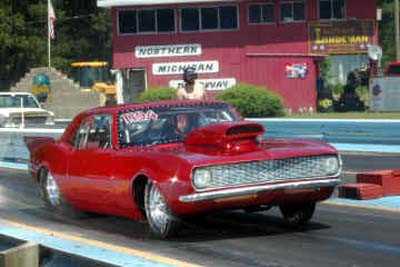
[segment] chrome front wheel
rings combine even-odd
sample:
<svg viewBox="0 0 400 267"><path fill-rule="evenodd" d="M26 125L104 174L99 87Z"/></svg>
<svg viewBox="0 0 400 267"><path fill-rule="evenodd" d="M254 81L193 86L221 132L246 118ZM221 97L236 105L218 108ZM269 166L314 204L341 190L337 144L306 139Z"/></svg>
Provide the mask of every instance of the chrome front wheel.
<svg viewBox="0 0 400 267"><path fill-rule="evenodd" d="M145 210L148 222L151 230L157 237L166 238L171 237L175 234L178 227L178 223L175 219L171 214L170 210L164 197L158 188L151 181L146 185L145 194Z"/></svg>

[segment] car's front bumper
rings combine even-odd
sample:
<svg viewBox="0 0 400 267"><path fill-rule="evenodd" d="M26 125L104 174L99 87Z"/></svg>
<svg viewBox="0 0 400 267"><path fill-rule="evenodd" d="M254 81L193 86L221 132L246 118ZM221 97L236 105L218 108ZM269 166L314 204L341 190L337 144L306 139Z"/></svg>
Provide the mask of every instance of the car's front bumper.
<svg viewBox="0 0 400 267"><path fill-rule="evenodd" d="M340 178L336 177L337 178L330 178L318 179L295 181L251 186L236 188L222 189L214 191L203 192L193 193L194 194L180 196L179 200L184 203L191 203L203 201L218 200L228 198L232 198L239 197L277 190L316 189L328 187L334 187L341 183Z"/></svg>

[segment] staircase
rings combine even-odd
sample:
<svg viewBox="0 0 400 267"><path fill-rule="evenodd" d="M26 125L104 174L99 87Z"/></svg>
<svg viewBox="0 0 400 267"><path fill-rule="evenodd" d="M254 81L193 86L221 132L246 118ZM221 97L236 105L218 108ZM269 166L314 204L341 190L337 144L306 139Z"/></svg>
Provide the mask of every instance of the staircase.
<svg viewBox="0 0 400 267"><path fill-rule="evenodd" d="M31 92L33 79L38 74L47 74L50 80L51 92L47 103L43 104L43 108L44 108L55 113L55 118L70 119L72 118L81 111L94 107L99 106L100 102L100 94L95 92L81 91L79 85L65 75L55 69L51 68L50 71L46 66L41 68L33 68L14 86L9 90L13 92Z"/></svg>

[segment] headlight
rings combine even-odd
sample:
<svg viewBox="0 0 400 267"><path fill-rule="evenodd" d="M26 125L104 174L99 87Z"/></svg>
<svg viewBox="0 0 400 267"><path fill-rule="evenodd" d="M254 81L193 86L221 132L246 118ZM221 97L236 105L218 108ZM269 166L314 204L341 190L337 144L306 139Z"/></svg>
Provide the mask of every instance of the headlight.
<svg viewBox="0 0 400 267"><path fill-rule="evenodd" d="M328 175L332 175L337 174L340 170L340 161L338 157L327 157L325 160L325 165L326 171Z"/></svg>
<svg viewBox="0 0 400 267"><path fill-rule="evenodd" d="M197 189L203 189L209 186L212 176L210 171L205 169L198 169L194 171L193 179L193 183Z"/></svg>
<svg viewBox="0 0 400 267"><path fill-rule="evenodd" d="M7 119L4 115L0 115L0 127L5 127L4 124L5 124Z"/></svg>
<svg viewBox="0 0 400 267"><path fill-rule="evenodd" d="M15 128L19 126L15 123L14 123L12 118L11 117L7 117L3 116L0 118L1 122L1 127L8 128Z"/></svg>
<svg viewBox="0 0 400 267"><path fill-rule="evenodd" d="M55 125L54 117L52 116L48 116L45 123L47 125Z"/></svg>

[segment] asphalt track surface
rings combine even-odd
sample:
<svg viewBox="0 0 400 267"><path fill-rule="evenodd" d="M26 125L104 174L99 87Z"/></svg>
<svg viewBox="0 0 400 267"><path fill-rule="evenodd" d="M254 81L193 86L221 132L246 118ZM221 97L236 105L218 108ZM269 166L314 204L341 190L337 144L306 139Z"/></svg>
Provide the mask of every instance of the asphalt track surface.
<svg viewBox="0 0 400 267"><path fill-rule="evenodd" d="M366 209L345 207L323 204L319 205L311 224L304 229L295 231L285 227L277 210L249 214L239 211L226 212L194 220L185 226L178 238L168 241L163 241L152 238L146 225L126 219L106 216L96 216L78 220L55 214L45 209L38 197L37 190L29 176L25 172L0 169L0 219L8 220L36 227L40 227L65 234L108 243L123 247L148 251L156 254L206 266L374 266L399 266L400 258L400 213ZM345 155L344 160L345 173L351 173L363 170L373 169L400 168L400 160L398 156L364 155ZM346 175L345 180L351 181L351 175Z"/></svg>

